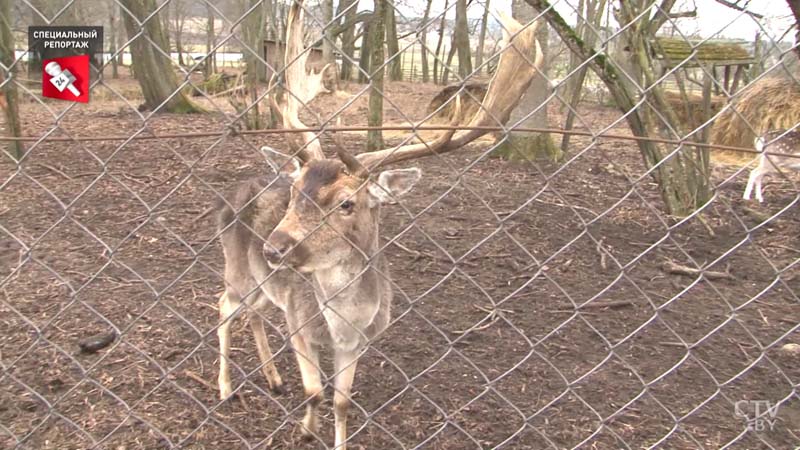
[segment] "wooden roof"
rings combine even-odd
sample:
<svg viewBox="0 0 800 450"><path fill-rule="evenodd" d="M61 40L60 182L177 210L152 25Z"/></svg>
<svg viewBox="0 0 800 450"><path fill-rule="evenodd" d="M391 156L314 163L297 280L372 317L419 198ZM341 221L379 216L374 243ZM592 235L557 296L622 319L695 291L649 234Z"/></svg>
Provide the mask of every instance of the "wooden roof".
<svg viewBox="0 0 800 450"><path fill-rule="evenodd" d="M668 66L680 65L684 67L695 67L707 64L718 66L745 65L754 63L754 59L743 45L739 42L721 41L707 41L703 42L697 41L688 41L682 38L670 38L660 37L656 39L660 49L656 48L656 58L668 62Z"/></svg>

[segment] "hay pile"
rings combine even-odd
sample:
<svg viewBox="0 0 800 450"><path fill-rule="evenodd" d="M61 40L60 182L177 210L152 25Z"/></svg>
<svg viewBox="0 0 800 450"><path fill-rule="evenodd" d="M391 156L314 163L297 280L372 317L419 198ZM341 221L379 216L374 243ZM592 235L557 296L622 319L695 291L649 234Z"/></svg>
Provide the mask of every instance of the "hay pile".
<svg viewBox="0 0 800 450"><path fill-rule="evenodd" d="M670 105L680 121L689 130L693 130L699 127L705 122L703 112L704 108L703 103L703 96L700 94L695 94L691 93L687 94L689 104L686 105L681 94L673 91L665 91L665 99ZM721 110L725 103L725 96L711 96L710 112L712 116Z"/></svg>
<svg viewBox="0 0 800 450"><path fill-rule="evenodd" d="M790 78L766 77L747 86L740 96L733 100L726 109L715 121L712 128L711 142L717 144L753 148L753 143L756 136L753 130L760 134L773 129L789 128L800 122L800 84ZM752 160L752 155L735 152L714 152L740 160Z"/></svg>

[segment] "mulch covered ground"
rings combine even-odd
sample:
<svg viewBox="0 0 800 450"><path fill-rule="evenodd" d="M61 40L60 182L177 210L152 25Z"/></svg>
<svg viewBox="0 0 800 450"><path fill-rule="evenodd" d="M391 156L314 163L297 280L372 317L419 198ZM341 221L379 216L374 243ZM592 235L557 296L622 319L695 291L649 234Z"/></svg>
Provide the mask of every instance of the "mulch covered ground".
<svg viewBox="0 0 800 450"><path fill-rule="evenodd" d="M382 235L387 241L413 224L387 251L395 284L394 322L359 362L349 423L352 448L426 448L455 449L506 445L510 448L637 448L659 444L666 448L716 448L738 438L734 448L789 448L800 445L799 356L780 350L785 343L800 343L798 288L798 192L790 182L772 178L764 206L740 200L747 173L731 177L737 168L716 167L717 197L702 217L682 224L663 214L656 187L647 176L634 184L644 170L635 144L605 140L585 150L589 141L574 137L570 158L561 163L512 163L484 157L486 142L450 155L419 160L425 178L402 204L384 208ZM302 417L303 390L279 311L268 310L270 341L289 391L280 397L269 393L260 371L254 343L244 320L234 325L235 398L220 404L215 390L217 365L216 302L222 290L222 256L212 219L203 215L219 194L229 192L237 181L269 172L256 147L285 145L281 136L236 136L228 138L181 139L38 144L19 171L4 161L0 194L0 447L38 449L159 449L322 448L333 443L331 391L322 406L321 441L302 444L296 425ZM76 135L132 134L143 126L140 117L124 103L112 99L74 107L61 121L62 129ZM148 121L147 133L221 131L227 123L223 115L176 116L162 113ZM739 400L781 402L773 430L745 433L747 424L733 406ZM389 92L409 117L421 118L434 88L398 84ZM52 127L53 115L32 103L23 109L24 128L32 135ZM123 332L112 345L96 353L80 352L79 342L114 329ZM670 273L669 264L721 272L714 280ZM614 110L586 107L583 111L595 127L615 120ZM366 102L355 103L343 124L361 123ZM353 151L362 151L363 135L343 139ZM323 110L345 99L320 99ZM399 113L388 111L387 121L401 121Z"/></svg>

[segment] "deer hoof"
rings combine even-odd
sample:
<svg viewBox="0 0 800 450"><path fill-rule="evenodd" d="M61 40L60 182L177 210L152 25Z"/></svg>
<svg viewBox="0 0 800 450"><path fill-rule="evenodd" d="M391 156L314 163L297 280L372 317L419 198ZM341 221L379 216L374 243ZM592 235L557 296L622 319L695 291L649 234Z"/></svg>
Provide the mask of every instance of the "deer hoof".
<svg viewBox="0 0 800 450"><path fill-rule="evenodd" d="M310 442L314 440L314 435L310 432L304 428L301 431L301 440L305 442Z"/></svg>
<svg viewBox="0 0 800 450"><path fill-rule="evenodd" d="M307 442L316 439L319 427L316 415L312 412L307 412L301 423L298 424L302 441Z"/></svg>
<svg viewBox="0 0 800 450"><path fill-rule="evenodd" d="M238 395L232 392L232 388L229 386L224 386L220 388L220 394L219 396L221 401L226 401L234 398Z"/></svg>
<svg viewBox="0 0 800 450"><path fill-rule="evenodd" d="M300 435L300 437L301 441L306 442L310 442L314 440L315 438L315 431L309 430L305 425L301 423L302 424L298 424Z"/></svg>
<svg viewBox="0 0 800 450"><path fill-rule="evenodd" d="M277 383L273 385L270 385L270 391L275 394L278 395L283 395L287 394L287 390L284 386L283 383Z"/></svg>

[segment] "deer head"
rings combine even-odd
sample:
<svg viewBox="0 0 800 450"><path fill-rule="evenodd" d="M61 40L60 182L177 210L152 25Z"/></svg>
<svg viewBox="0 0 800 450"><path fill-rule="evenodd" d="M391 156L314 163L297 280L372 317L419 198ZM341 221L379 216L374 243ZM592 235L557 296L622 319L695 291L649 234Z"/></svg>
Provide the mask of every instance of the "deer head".
<svg viewBox="0 0 800 450"><path fill-rule="evenodd" d="M422 172L417 168L389 170L381 172L374 181L367 170L356 158L343 150L339 150L340 159L315 159L304 163L296 158L293 164L295 169L290 176L293 180L291 198L285 216L273 231L264 245L264 255L274 268L280 261L303 272L311 272L340 265L346 260L361 256L366 260L378 249L379 206L398 198L409 191L420 178Z"/></svg>
<svg viewBox="0 0 800 450"><path fill-rule="evenodd" d="M344 260L360 255L366 262L378 249L379 206L406 194L422 176L418 168L377 171L380 167L395 162L448 152L463 147L487 132L477 129L457 131L453 128L432 141L390 148L354 156L337 142L336 158L325 158L318 137L312 132L300 133L300 138L289 138L292 154L288 156L265 146L265 154L273 167L291 167L292 193L285 217L273 231L264 245L264 255L274 268L281 262L301 271L311 272L341 264ZM536 24L526 28L510 18L501 16L507 48L503 52L481 107L468 122L469 127L484 127L506 123L542 63L542 52L535 38ZM323 90L321 73L309 72L306 68L307 53L302 46L303 8L296 1L291 7L288 18L285 82L287 91L281 104L272 97L272 105L280 115L285 128L305 128L298 115L299 107L308 103Z"/></svg>

